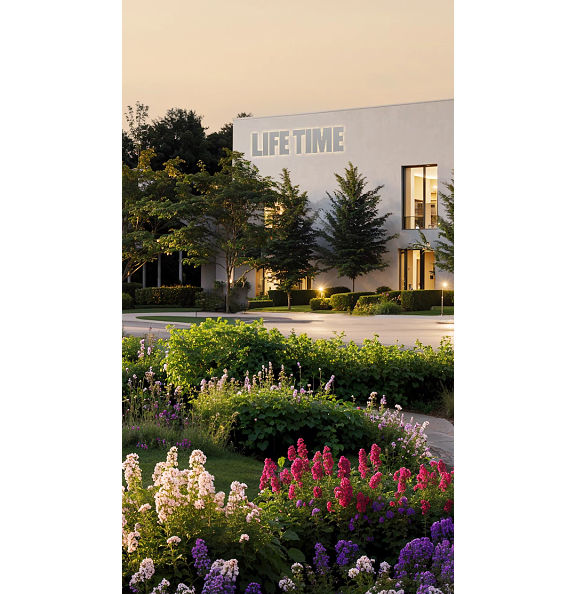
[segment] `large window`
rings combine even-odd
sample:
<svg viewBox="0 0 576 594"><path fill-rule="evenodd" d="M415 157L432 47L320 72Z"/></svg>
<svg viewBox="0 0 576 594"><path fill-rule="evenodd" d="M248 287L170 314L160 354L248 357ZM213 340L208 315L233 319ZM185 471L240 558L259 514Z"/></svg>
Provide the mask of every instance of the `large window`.
<svg viewBox="0 0 576 594"><path fill-rule="evenodd" d="M400 290L410 290L435 289L435 277L434 252L432 251L413 249L401 249L399 252L399 284Z"/></svg>
<svg viewBox="0 0 576 594"><path fill-rule="evenodd" d="M404 167L404 210L403 229L432 229L437 227L438 209L438 201L437 197L438 187L437 165L422 165L424 166Z"/></svg>

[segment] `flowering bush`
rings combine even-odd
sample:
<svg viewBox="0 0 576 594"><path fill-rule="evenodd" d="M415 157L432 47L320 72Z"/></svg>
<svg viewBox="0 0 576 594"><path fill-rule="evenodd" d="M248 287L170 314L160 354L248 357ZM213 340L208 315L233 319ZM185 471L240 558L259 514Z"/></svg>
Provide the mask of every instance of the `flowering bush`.
<svg viewBox="0 0 576 594"><path fill-rule="evenodd" d="M164 383L166 380L166 371L165 360L167 353L167 344L162 340L129 336L122 338L122 380L123 394L128 393L129 389L135 387L140 383L144 383L146 373L152 371L155 377L155 381L160 381Z"/></svg>
<svg viewBox="0 0 576 594"><path fill-rule="evenodd" d="M334 454L357 451L365 443L375 442L381 445L387 467L403 465L416 469L419 463L430 455L424 431L426 424L422 425L405 422L399 406L392 410L385 408L385 397L376 407L377 393L371 394L366 409L336 400L332 393L335 379L334 375L314 393L311 387L296 389L297 382L292 375L287 376L282 367L276 380L271 364L250 377L246 375L243 382L228 377L226 371L222 377L201 382L198 396L193 405L201 420L238 417L231 433L233 444L249 453L278 457L300 434L314 447L329 446Z"/></svg>
<svg viewBox="0 0 576 594"><path fill-rule="evenodd" d="M363 449L359 450L357 467L353 468L349 459L343 456L336 462L329 447L316 451L310 460L305 441L299 438L297 447L291 446L286 454L291 467L286 467L286 458L280 459L277 464L270 459L266 459L260 483L260 505L280 521L300 544L305 556L311 556L313 540L335 545L338 539L352 538L370 554L385 557L395 552L410 538L423 535L431 523L450 513L453 501L453 471L449 472L442 461L421 464L418 474L403 466L394 473L386 471L381 447L374 443L368 453Z"/></svg>
<svg viewBox="0 0 576 594"><path fill-rule="evenodd" d="M280 531L263 517L261 508L248 500L245 494L246 484L233 481L227 498L224 492L215 492L213 476L204 469L205 455L199 450L193 451L189 458L189 467L182 470L178 469L177 448L172 447L165 461L157 464L153 476L153 485L145 489L142 485L142 477L137 454L129 454L123 464L125 484L122 495L123 509L122 524L123 570L125 585L135 591L150 591L153 576L158 589L164 579L171 583L181 582L188 587L202 588L202 592L234 592L236 577L240 574L238 586L247 588L249 581L256 581L269 591L284 566L284 553L279 539ZM218 552L219 559L210 565L206 555L201 554L205 546ZM217 575L223 575L225 567L235 575L226 583ZM154 592L167 592L166 585Z"/></svg>

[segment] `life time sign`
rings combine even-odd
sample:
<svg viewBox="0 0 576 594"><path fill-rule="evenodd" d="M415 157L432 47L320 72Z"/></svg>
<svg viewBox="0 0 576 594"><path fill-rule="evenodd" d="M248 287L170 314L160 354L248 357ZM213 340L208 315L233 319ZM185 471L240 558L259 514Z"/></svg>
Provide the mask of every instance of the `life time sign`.
<svg viewBox="0 0 576 594"><path fill-rule="evenodd" d="M251 156L256 157L286 155L296 155L344 152L344 126L335 126L331 127L312 128L258 132L251 132Z"/></svg>

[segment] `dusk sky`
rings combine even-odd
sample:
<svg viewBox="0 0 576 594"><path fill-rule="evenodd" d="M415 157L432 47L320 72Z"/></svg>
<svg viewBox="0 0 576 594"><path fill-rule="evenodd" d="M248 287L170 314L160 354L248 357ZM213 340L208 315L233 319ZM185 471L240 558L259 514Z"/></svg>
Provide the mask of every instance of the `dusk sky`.
<svg viewBox="0 0 576 594"><path fill-rule="evenodd" d="M243 111L259 116L379 105L449 98L453 97L453 0L359 0L355 4L347 0L217 0L210 1L180 0L123 0L123 108L138 101L149 105L151 118L163 115L169 107L192 109L200 115L211 133Z"/></svg>

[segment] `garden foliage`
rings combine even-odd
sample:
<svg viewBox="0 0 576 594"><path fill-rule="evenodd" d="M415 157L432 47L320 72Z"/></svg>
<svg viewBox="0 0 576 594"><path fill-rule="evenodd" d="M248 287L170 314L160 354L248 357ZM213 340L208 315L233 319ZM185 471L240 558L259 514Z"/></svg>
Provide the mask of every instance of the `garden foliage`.
<svg viewBox="0 0 576 594"><path fill-rule="evenodd" d="M374 292L347 292L349 293L333 294L330 298L330 302L334 310L339 311L349 311L353 310L357 302L360 297L370 295L374 295Z"/></svg>
<svg viewBox="0 0 576 594"><path fill-rule="evenodd" d="M376 339L367 339L360 345L344 342L342 337L314 340L305 334L284 336L276 329L266 329L261 321L231 324L226 320L207 320L188 329L172 329L166 359L168 381L193 393L203 379L221 376L226 368L229 377L242 378L249 372L271 364L277 370L283 365L287 376L291 373L302 382L297 388L310 386L314 389L333 374L336 378L332 389L339 399L349 399L353 396L364 396L374 391L385 394L389 401L415 409L426 409L433 405L442 389L453 387L453 346L447 338L438 349L419 344L412 348L384 345Z"/></svg>
<svg viewBox="0 0 576 594"><path fill-rule="evenodd" d="M319 290L291 290L291 305L309 305L310 299L319 297ZM273 302L274 306L285 306L288 304L286 291L278 290L268 290L268 296Z"/></svg>
<svg viewBox="0 0 576 594"><path fill-rule="evenodd" d="M183 286L163 287L154 287L135 289L135 300L137 305L172 305L186 307L194 307L196 295L203 290L199 287L181 285Z"/></svg>
<svg viewBox="0 0 576 594"><path fill-rule="evenodd" d="M330 299L324 298L314 298L309 301L311 311L320 310L331 310L332 308L330 301Z"/></svg>

